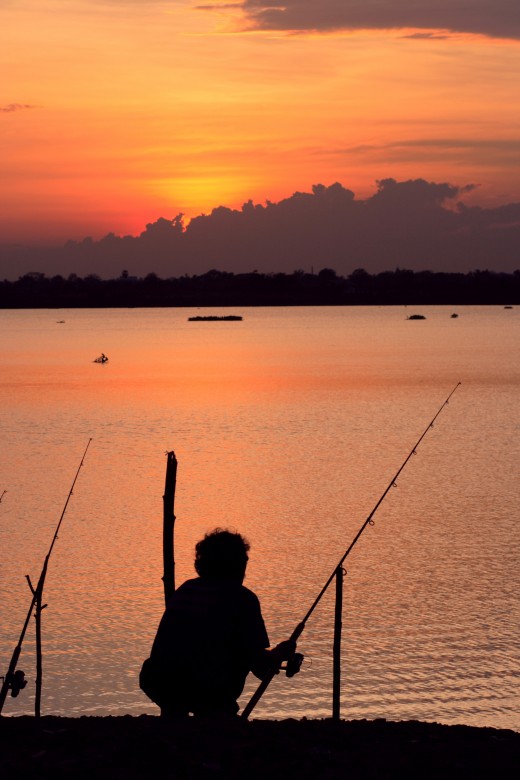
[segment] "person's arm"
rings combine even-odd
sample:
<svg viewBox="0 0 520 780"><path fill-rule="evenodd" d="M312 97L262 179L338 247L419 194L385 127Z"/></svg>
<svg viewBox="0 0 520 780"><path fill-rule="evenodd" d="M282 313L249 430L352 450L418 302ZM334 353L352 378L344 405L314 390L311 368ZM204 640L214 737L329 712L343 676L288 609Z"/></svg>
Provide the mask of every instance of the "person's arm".
<svg viewBox="0 0 520 780"><path fill-rule="evenodd" d="M260 604L257 596L246 588L242 586L241 593L243 600L243 609L241 619L241 627L244 645L248 648L249 670L260 680L274 668L278 669L283 661L288 661L293 658L296 648L296 642L290 639L282 642L272 648L269 647L270 643L261 612Z"/></svg>
<svg viewBox="0 0 520 780"><path fill-rule="evenodd" d="M285 640L277 645L273 648L265 649L257 654L252 663L251 670L258 679L263 679L264 676L274 668L279 668L283 661L288 661L293 657L296 650L296 642L293 640Z"/></svg>

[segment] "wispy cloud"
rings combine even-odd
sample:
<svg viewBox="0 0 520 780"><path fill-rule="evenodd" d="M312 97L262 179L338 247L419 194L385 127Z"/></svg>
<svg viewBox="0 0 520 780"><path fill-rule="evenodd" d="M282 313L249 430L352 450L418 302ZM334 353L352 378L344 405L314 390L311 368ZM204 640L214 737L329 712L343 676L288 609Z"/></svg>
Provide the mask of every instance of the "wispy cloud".
<svg viewBox="0 0 520 780"><path fill-rule="evenodd" d="M494 165L498 162L518 165L520 158L520 139L514 138L424 138L422 139L407 139L381 144L361 144L330 151L335 155L370 157L382 160L397 162L416 161L424 160L426 151L429 159L449 160L471 158L478 154L481 166Z"/></svg>
<svg viewBox="0 0 520 780"><path fill-rule="evenodd" d="M439 32L430 32L427 31L423 32L416 32L408 34L401 36L406 39L417 40L446 40L452 37L448 34L444 34Z"/></svg>
<svg viewBox="0 0 520 780"><path fill-rule="evenodd" d="M4 106L0 106L0 113L10 113L23 110L36 108L35 106L27 104L12 103Z"/></svg>
<svg viewBox="0 0 520 780"><path fill-rule="evenodd" d="M423 139L417 139L403 140L380 145L361 145L349 148L345 151L350 151L355 152L361 150L365 151L370 150L394 148L412 147L431 148L429 147L452 148L475 148L480 149L501 148L513 151L520 152L520 139L466 139L436 138L430 139L427 138Z"/></svg>
<svg viewBox="0 0 520 780"><path fill-rule="evenodd" d="M224 2L226 3L213 3L199 4L196 6L197 10L211 11L234 10L243 8L243 3L241 2L230 3Z"/></svg>
<svg viewBox="0 0 520 780"><path fill-rule="evenodd" d="M320 31L327 32L346 30L372 29L376 30L393 29L435 30L479 34L491 37L520 39L520 3L516 0L243 0L241 4L246 22L251 29L264 30Z"/></svg>

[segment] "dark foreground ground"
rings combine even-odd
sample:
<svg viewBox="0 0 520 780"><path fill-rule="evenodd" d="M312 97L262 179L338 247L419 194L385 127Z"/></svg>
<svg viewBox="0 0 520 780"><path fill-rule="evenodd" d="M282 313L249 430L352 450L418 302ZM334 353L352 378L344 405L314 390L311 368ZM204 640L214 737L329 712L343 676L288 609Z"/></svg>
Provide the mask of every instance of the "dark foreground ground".
<svg viewBox="0 0 520 780"><path fill-rule="evenodd" d="M126 717L41 718L39 722L30 717L0 718L0 776L6 780L30 780L38 778L88 778L92 780L127 778L178 778L290 780L331 780L335 778L418 778L520 778L520 733L506 730L483 729L418 722L302 720L234 722L213 722L205 721L165 722L153 716Z"/></svg>

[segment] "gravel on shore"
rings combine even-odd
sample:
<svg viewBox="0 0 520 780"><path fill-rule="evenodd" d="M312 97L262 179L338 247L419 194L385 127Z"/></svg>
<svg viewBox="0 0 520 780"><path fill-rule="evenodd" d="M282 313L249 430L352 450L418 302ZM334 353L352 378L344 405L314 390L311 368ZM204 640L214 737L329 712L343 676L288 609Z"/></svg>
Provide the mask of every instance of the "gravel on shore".
<svg viewBox="0 0 520 780"><path fill-rule="evenodd" d="M239 719L214 721L192 719L169 721L153 716L136 716L70 718L45 716L37 720L31 717L0 717L0 776L6 780L82 779L101 780L172 778L230 780L310 780L412 778L495 778L501 780L520 777L520 732L413 721L394 722L381 719L372 721L295 720L246 722Z"/></svg>

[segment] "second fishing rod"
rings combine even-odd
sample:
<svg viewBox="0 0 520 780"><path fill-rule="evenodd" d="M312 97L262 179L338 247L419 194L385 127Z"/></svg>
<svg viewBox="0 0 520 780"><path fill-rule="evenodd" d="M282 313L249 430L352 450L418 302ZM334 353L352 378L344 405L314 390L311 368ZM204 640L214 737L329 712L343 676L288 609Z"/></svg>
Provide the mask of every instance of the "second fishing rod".
<svg viewBox="0 0 520 780"><path fill-rule="evenodd" d="M56 528L39 577L36 587L32 585L30 577L26 575L32 597L25 621L17 644L11 658L10 664L0 689L0 717L4 706L8 692L11 691L11 696L16 697L20 691L27 685L24 674L21 670L16 670L26 632L32 615L35 610L36 627L37 675L36 679L35 716L40 716L40 705L42 680L41 637L41 612L47 606L42 604L43 591L50 557L57 539L66 511L92 439L89 439L77 470Z"/></svg>
<svg viewBox="0 0 520 780"><path fill-rule="evenodd" d="M349 546L332 572L301 622L296 626L289 639L296 642L304 631L306 624L334 579L337 573L356 544L367 526L373 524L372 518L390 490L395 486L398 478L410 459L416 452L418 447L441 413L462 382L458 382L436 413L412 448L372 510L362 525ZM241 714L242 718L247 719L274 677L280 671L276 665L269 671L260 684Z"/></svg>

